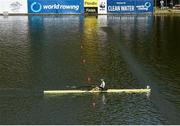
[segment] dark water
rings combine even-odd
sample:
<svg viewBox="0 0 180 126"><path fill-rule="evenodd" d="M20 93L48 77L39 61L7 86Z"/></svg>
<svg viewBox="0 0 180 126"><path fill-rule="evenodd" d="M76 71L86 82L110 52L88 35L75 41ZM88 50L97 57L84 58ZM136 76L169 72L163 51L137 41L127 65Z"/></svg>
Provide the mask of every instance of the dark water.
<svg viewBox="0 0 180 126"><path fill-rule="evenodd" d="M105 16L96 16L85 17L81 16L43 16L18 16L0 17L0 124L180 124L180 55L180 16ZM152 92L150 96L146 94L110 94L48 95L43 95L42 91L48 89L87 89L92 85L99 84L99 78L104 78L108 88L144 88L148 85L152 87Z"/></svg>

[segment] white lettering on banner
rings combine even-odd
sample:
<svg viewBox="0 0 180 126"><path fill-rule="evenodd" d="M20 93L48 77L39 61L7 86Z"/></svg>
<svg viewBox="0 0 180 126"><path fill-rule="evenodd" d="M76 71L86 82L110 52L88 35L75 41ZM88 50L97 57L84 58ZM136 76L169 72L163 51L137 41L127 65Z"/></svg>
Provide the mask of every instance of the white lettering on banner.
<svg viewBox="0 0 180 126"><path fill-rule="evenodd" d="M145 5L140 5L135 7L139 10L143 10L147 11L149 9L143 6Z"/></svg>
<svg viewBox="0 0 180 126"><path fill-rule="evenodd" d="M108 11L134 11L135 9L135 7L133 6L108 6Z"/></svg>
<svg viewBox="0 0 180 126"><path fill-rule="evenodd" d="M117 4L126 4L126 2L117 2Z"/></svg>
<svg viewBox="0 0 180 126"><path fill-rule="evenodd" d="M80 7L79 5L63 5L59 4L45 5L40 4L42 3L37 2L33 2L31 5L31 10L36 13L40 12L42 9L47 10L59 9L68 10L73 10L78 11ZM36 6L36 8L33 7ZM38 5L38 9L37 7Z"/></svg>
<svg viewBox="0 0 180 126"><path fill-rule="evenodd" d="M134 11L134 6L121 6L121 10L124 11Z"/></svg>
<svg viewBox="0 0 180 126"><path fill-rule="evenodd" d="M122 9L120 7L122 6L108 6L108 11L120 11Z"/></svg>
<svg viewBox="0 0 180 126"><path fill-rule="evenodd" d="M52 5L43 5L43 9L62 9L67 10L65 9L74 10L78 11L79 9L79 5L65 5L56 4Z"/></svg>
<svg viewBox="0 0 180 126"><path fill-rule="evenodd" d="M143 10L148 11L149 7L151 7L151 3L149 2L147 2L143 5L139 5L135 7L139 10Z"/></svg>

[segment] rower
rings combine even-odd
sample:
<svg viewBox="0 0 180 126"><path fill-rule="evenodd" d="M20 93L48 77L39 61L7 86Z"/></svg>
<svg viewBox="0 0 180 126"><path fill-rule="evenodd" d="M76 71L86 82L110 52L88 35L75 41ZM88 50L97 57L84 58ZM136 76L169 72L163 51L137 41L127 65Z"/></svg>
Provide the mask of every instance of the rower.
<svg viewBox="0 0 180 126"><path fill-rule="evenodd" d="M99 89L102 90L104 90L105 86L105 82L104 79L99 79L101 80L101 84L99 85Z"/></svg>

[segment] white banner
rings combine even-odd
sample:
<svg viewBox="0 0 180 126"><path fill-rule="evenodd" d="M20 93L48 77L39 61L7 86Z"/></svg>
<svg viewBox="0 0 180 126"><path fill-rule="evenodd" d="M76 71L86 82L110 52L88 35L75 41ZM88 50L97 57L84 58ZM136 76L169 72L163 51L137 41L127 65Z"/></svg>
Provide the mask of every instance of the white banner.
<svg viewBox="0 0 180 126"><path fill-rule="evenodd" d="M107 0L98 0L98 14L107 14Z"/></svg>
<svg viewBox="0 0 180 126"><path fill-rule="evenodd" d="M11 14L15 13L13 14L20 13L27 13L27 0L0 0L0 13L2 14L4 12L13 13Z"/></svg>

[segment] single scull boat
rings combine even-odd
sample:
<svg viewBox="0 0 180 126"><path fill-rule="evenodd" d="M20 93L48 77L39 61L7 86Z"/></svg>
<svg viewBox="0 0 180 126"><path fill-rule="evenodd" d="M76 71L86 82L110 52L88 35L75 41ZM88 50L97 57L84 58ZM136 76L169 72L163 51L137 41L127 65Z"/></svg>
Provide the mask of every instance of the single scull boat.
<svg viewBox="0 0 180 126"><path fill-rule="evenodd" d="M100 92L105 93L150 93L151 91L151 90L148 85L147 88L143 89L114 89L100 90L44 90L44 94L59 94L74 93L102 93Z"/></svg>

